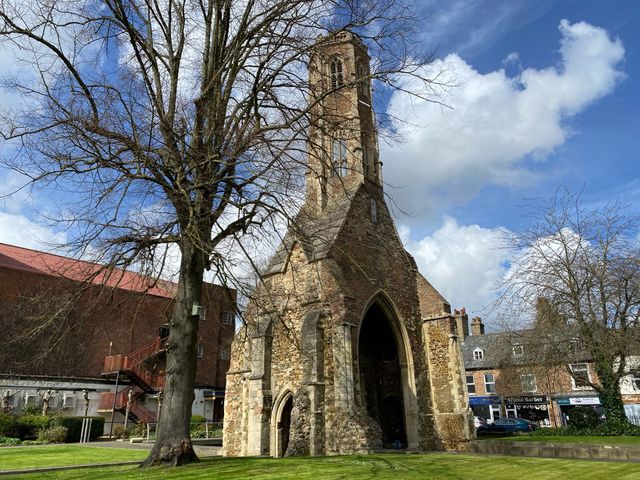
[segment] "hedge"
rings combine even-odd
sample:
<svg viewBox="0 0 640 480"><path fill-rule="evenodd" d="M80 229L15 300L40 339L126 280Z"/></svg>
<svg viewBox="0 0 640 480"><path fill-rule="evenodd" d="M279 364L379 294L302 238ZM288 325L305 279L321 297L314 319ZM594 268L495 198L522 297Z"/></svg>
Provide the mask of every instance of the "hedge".
<svg viewBox="0 0 640 480"><path fill-rule="evenodd" d="M57 426L65 427L68 429L66 441L68 443L79 442L82 428L82 422L84 417L56 417L54 424ZM87 417L93 419L90 432L90 440L95 440L103 434L104 428L105 418L100 416L95 416L91 417Z"/></svg>
<svg viewBox="0 0 640 480"><path fill-rule="evenodd" d="M40 431L49 428L52 421L52 417L39 415L29 414L18 416L10 414L0 414L0 436L5 437L19 438L20 440L31 439L36 439Z"/></svg>

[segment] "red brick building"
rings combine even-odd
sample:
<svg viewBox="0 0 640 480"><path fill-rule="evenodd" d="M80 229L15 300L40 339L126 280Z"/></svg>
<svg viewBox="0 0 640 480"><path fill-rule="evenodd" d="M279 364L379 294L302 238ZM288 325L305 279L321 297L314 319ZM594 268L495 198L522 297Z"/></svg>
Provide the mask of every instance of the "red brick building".
<svg viewBox="0 0 640 480"><path fill-rule="evenodd" d="M142 376L153 374L154 379L147 393L160 392L163 382L164 354L162 338L167 335L177 284L162 280L153 281L135 272L113 269L109 270L96 264L0 243L0 324L4 339L0 354L0 389L9 392L12 406L19 408L30 400L38 402L38 397L28 388L39 390L38 382L48 389L57 384L60 393L53 407L64 406L64 398L76 396L81 385L91 385L93 410L98 407L101 392L103 408L107 389L113 397L114 381L118 369L128 368L124 361L135 351L145 351L148 358L138 358L137 371ZM235 290L206 283L201 301L205 311L201 318L197 351L196 398L194 413L219 417L222 413L222 401L229 361L229 347L235 331ZM128 374L123 370L119 379L120 388L134 388L134 368ZM217 410L213 404L205 408L206 401L219 403Z"/></svg>

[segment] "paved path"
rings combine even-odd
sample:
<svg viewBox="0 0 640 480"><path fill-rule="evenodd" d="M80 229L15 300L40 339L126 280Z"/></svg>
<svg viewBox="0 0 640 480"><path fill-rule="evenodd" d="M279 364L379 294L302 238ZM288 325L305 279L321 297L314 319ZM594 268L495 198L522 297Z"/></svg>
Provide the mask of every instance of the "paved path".
<svg viewBox="0 0 640 480"><path fill-rule="evenodd" d="M100 440L86 444L89 446L109 448L120 448L142 450L150 450L154 443L131 443L128 441L104 440ZM194 445L194 449L197 455L203 457L218 456L222 456L222 447L218 446L198 445Z"/></svg>

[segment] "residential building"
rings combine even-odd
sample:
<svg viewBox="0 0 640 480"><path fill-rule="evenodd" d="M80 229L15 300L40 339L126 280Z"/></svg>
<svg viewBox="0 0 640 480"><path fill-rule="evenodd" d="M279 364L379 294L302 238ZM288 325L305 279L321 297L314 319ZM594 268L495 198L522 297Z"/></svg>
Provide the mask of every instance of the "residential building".
<svg viewBox="0 0 640 480"><path fill-rule="evenodd" d="M542 426L560 426L567 425L572 409L577 406L589 406L603 413L598 393L588 385L599 380L588 354L577 344L570 349L571 353L566 364L551 365L548 359L544 359L544 340L534 337L533 329L494 333L485 333L481 318L472 318L472 335L463 337L462 347L469 403L475 415L491 421L501 417L520 417L536 422ZM630 361L630 374L621 381L621 392L628 418L636 424L640 424L640 372L635 367L637 363L634 356ZM463 309L455 312L459 325L469 321Z"/></svg>

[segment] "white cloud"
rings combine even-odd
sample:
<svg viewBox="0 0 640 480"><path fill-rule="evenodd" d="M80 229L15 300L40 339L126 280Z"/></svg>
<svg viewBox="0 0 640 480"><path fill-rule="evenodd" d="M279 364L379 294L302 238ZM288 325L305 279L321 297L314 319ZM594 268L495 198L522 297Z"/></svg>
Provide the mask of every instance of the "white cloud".
<svg viewBox="0 0 640 480"><path fill-rule="evenodd" d="M401 226L399 230L407 249L414 257L420 270L434 286L451 304L453 308L466 307L469 313L484 314L483 309L493 302L498 288L507 271L507 263L510 258L510 252L505 246L503 230L497 229L489 229L474 225L459 225L452 217L444 217L442 226L436 231L418 241L408 240L409 232L407 226Z"/></svg>
<svg viewBox="0 0 640 480"><path fill-rule="evenodd" d="M67 236L63 233L57 233L46 227L38 224L19 214L0 212L0 242L35 249L48 251L57 246L65 243Z"/></svg>
<svg viewBox="0 0 640 480"><path fill-rule="evenodd" d="M612 40L605 30L583 22L572 24L563 19L559 27L561 35L559 64L543 69L528 68L511 78L502 69L482 74L454 53L432 64L425 73L432 76L439 73L441 78L457 85L443 92L438 100L452 108L446 108L436 104L417 100L401 92L393 93L388 111L409 123L397 122L397 128L407 141L401 148L382 146L382 157L385 163L385 181L400 188L389 192L397 199L399 206L413 214L429 212L442 202L449 204L462 203L473 197L484 185L491 184L513 187L528 183L536 176L523 160L540 160L562 145L572 133L568 121L595 101L611 92L624 74L620 70L625 51L619 39ZM416 85L405 85L410 89Z"/></svg>

